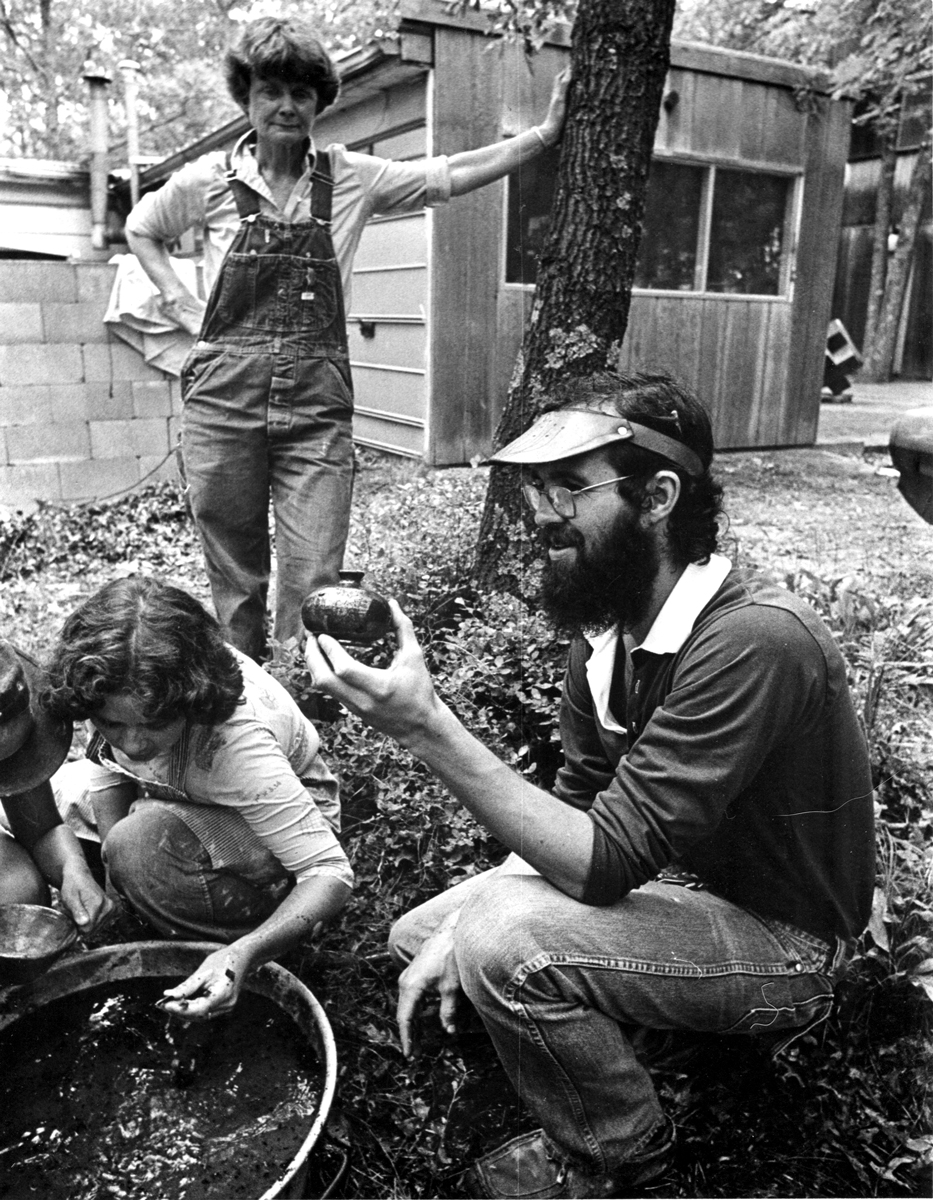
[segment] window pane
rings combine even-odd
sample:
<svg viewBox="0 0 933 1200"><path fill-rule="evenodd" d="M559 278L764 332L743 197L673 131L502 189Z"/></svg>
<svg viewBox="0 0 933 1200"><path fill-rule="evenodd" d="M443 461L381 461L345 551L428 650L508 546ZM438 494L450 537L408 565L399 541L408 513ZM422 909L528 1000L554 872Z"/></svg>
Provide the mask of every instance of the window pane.
<svg viewBox="0 0 933 1200"><path fill-rule="evenodd" d="M783 176L721 169L716 172L710 239L707 290L713 292L771 295L779 294L785 215L791 180Z"/></svg>
<svg viewBox="0 0 933 1200"><path fill-rule="evenodd" d="M642 288L679 290L693 290L695 286L696 255L704 168L654 160L650 166L644 221L633 286Z"/></svg>
<svg viewBox="0 0 933 1200"><path fill-rule="evenodd" d="M559 148L549 148L531 162L509 175L507 185L507 209L506 282L535 284L538 260L545 241L555 190L559 159Z"/></svg>

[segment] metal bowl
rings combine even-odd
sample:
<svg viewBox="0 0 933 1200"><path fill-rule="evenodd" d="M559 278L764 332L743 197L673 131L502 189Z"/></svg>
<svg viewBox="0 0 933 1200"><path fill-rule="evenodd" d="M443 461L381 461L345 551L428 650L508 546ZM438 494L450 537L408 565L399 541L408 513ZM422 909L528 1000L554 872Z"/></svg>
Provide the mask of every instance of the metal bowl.
<svg viewBox="0 0 933 1200"><path fill-rule="evenodd" d="M12 992L0 1006L0 1032L11 1026L15 1021L53 1001L117 980L171 976L188 977L203 961L206 955L220 948L216 943L142 941L104 947L65 959L34 984ZM324 1010L309 989L288 971L274 963L268 963L253 971L244 982L245 989L270 999L292 1019L314 1049L324 1071L324 1088L303 1142L289 1164L278 1164L279 1175L258 1200L280 1200L306 1196L305 1184L311 1151L322 1135L335 1092L337 1073L336 1043ZM330 1186L323 1195L332 1195Z"/></svg>
<svg viewBox="0 0 933 1200"><path fill-rule="evenodd" d="M77 941L78 933L73 921L64 913L46 906L20 903L0 905L0 985L19 985L28 983L39 977L67 950Z"/></svg>

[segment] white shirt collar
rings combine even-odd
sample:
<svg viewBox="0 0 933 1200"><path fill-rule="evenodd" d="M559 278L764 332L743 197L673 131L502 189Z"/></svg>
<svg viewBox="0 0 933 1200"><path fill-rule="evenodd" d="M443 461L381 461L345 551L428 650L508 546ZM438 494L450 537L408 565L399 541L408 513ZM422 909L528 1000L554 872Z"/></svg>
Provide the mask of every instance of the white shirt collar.
<svg viewBox="0 0 933 1200"><path fill-rule="evenodd" d="M707 564L689 564L668 596L639 649L659 655L676 653L686 641L700 613L719 589L732 568L731 560L714 553ZM585 635L593 651L586 663L587 677L598 721L607 729L621 733L627 732L615 720L609 710L609 695L615 663L619 632L618 625L598 635Z"/></svg>
<svg viewBox="0 0 933 1200"><path fill-rule="evenodd" d="M688 637L699 614L719 589L732 567L731 560L714 553L706 564L689 563L668 596L639 649L656 654L676 653Z"/></svg>
<svg viewBox="0 0 933 1200"><path fill-rule="evenodd" d="M231 153L231 164L239 178L266 200L275 213L279 211L268 185L260 173L255 155L254 130L248 130L236 143ZM292 221L300 214L303 220L307 215L299 206L303 204L306 209L309 202L311 183L311 157L317 153L313 137L309 141L308 154L305 161L305 169L295 185L282 213L287 220Z"/></svg>

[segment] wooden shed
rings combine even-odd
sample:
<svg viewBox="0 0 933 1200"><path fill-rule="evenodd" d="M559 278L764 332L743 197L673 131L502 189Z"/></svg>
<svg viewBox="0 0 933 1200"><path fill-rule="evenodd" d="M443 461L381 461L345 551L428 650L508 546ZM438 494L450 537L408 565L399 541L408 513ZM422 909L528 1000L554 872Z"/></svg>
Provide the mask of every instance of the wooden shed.
<svg viewBox="0 0 933 1200"><path fill-rule="evenodd" d="M91 244L90 184L88 169L75 163L45 160L2 158L0 162L0 259L55 259L95 257Z"/></svg>
<svg viewBox="0 0 933 1200"><path fill-rule="evenodd" d="M790 63L675 42L656 141L638 277L620 365L635 369L664 369L698 391L713 413L717 443L721 448L810 444L815 441L848 137L849 106L829 100L821 76ZM535 254L547 220L557 160L544 155L532 168L426 213L375 220L367 226L356 257L349 319L351 356L357 396L355 435L359 442L442 465L463 464L489 453L533 295ZM559 33L529 62L519 47L494 41L480 15L450 16L438 0L403 0L399 40L357 51L341 59L342 94L317 124L315 139L398 158L454 153L516 134L544 116L554 75L569 58L569 39ZM196 153L232 143L246 125L240 120L146 173L142 183L152 185Z"/></svg>

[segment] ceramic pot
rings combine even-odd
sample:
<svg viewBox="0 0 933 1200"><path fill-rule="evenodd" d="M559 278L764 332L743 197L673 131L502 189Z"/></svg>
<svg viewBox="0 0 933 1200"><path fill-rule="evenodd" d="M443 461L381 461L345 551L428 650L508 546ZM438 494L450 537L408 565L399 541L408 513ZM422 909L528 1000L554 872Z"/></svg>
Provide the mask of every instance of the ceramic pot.
<svg viewBox="0 0 933 1200"><path fill-rule="evenodd" d="M339 584L323 586L311 592L302 603L301 616L305 628L316 635L327 634L343 642L368 644L387 634L394 627L388 602L373 591L362 586L363 571L341 570Z"/></svg>

